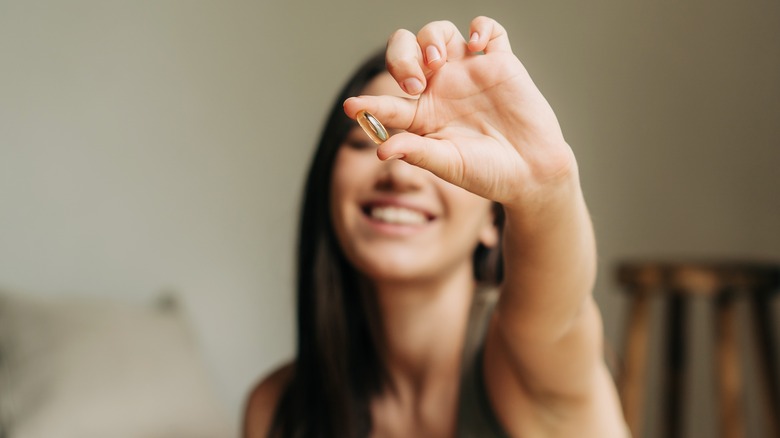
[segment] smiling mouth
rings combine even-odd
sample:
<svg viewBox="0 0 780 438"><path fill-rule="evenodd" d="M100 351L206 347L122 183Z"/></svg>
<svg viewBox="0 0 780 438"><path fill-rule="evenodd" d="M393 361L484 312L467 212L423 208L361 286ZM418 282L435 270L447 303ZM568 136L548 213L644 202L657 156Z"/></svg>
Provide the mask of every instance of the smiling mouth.
<svg viewBox="0 0 780 438"><path fill-rule="evenodd" d="M424 225L433 219L424 213L413 209L396 206L367 206L364 210L367 215L373 220L389 224L398 225Z"/></svg>

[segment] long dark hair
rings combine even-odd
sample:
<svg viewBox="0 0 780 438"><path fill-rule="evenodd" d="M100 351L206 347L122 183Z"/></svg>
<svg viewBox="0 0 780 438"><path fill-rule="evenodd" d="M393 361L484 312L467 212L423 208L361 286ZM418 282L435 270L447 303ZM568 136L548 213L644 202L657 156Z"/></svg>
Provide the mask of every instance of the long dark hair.
<svg viewBox="0 0 780 438"><path fill-rule="evenodd" d="M309 171L305 186L298 240L297 267L297 353L291 381L281 398L276 411L270 433L272 437L314 437L353 438L369 436L371 429L370 400L382 391L388 381L386 367L381 359L373 326L378 317L365 283L357 271L347 260L340 247L331 222L330 199L332 170L337 151L355 123L344 114L342 104L345 99L359 94L373 78L386 71L383 53L378 53L364 62L341 90L330 111ZM490 249L480 245L474 253L475 277L481 283L498 284L503 276L500 247ZM503 223L503 210L497 203L494 207L496 222L500 230Z"/></svg>

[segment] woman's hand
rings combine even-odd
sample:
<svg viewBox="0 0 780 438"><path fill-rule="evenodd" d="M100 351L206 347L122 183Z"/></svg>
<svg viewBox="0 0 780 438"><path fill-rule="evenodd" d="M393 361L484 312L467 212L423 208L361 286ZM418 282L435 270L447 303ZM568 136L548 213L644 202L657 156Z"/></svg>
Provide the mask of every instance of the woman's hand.
<svg viewBox="0 0 780 438"><path fill-rule="evenodd" d="M359 110L366 110L376 116L386 127L407 131L393 136L379 147L377 153L380 159L395 157L430 171L445 180L486 198L499 202L508 207L529 208L548 201L549 190L577 178L574 157L562 134L554 113L516 56L512 53L506 32L500 24L488 17L477 17L471 22L468 43L452 23L445 21L428 23L417 35L405 30L396 31L388 41L386 56L388 70L403 90L419 99L407 99L391 96L362 96L348 99L344 104L346 113L353 118Z"/></svg>
<svg viewBox="0 0 780 438"><path fill-rule="evenodd" d="M362 96L344 101L345 113L354 118L358 110L367 110L388 127L405 130L381 144L376 152L381 160L396 156L483 197L502 203L507 213L503 229L504 278L501 296L484 343L484 373L486 388L506 429L514 435L547 429L549 436L603 436L622 427L619 404L602 356L601 316L591 294L596 270L595 243L591 224L578 179L577 167L572 151L565 141L553 111L511 50L505 29L492 19L478 16L470 25L470 41L465 41L452 22L432 22L415 35L405 30L394 32L388 43L386 57L388 70L404 91L418 99L407 99L391 96ZM530 402L536 415L522 416L517 413L527 412ZM537 422L539 418L561 420ZM605 413L594 419L593 412Z"/></svg>

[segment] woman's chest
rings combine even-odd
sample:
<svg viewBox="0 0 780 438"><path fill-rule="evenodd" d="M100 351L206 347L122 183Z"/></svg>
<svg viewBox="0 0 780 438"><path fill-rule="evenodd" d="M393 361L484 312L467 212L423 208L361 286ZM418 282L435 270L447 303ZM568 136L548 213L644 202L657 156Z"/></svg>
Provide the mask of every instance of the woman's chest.
<svg viewBox="0 0 780 438"><path fill-rule="evenodd" d="M453 390L442 393L436 397L431 396L415 400L402 400L392 397L385 397L374 400L371 405L372 425L371 438L401 438L416 437L451 438L455 436L458 410L457 387Z"/></svg>

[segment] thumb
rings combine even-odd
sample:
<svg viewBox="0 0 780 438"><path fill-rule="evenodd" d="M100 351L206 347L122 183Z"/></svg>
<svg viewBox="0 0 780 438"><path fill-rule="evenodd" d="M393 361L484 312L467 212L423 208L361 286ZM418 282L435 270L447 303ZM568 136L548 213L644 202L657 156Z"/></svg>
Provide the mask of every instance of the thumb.
<svg viewBox="0 0 780 438"><path fill-rule="evenodd" d="M400 159L408 163L424 169L449 182L457 185L461 185L463 166L461 156L451 141L420 136L406 131L392 136L377 148L377 155L381 160Z"/></svg>

